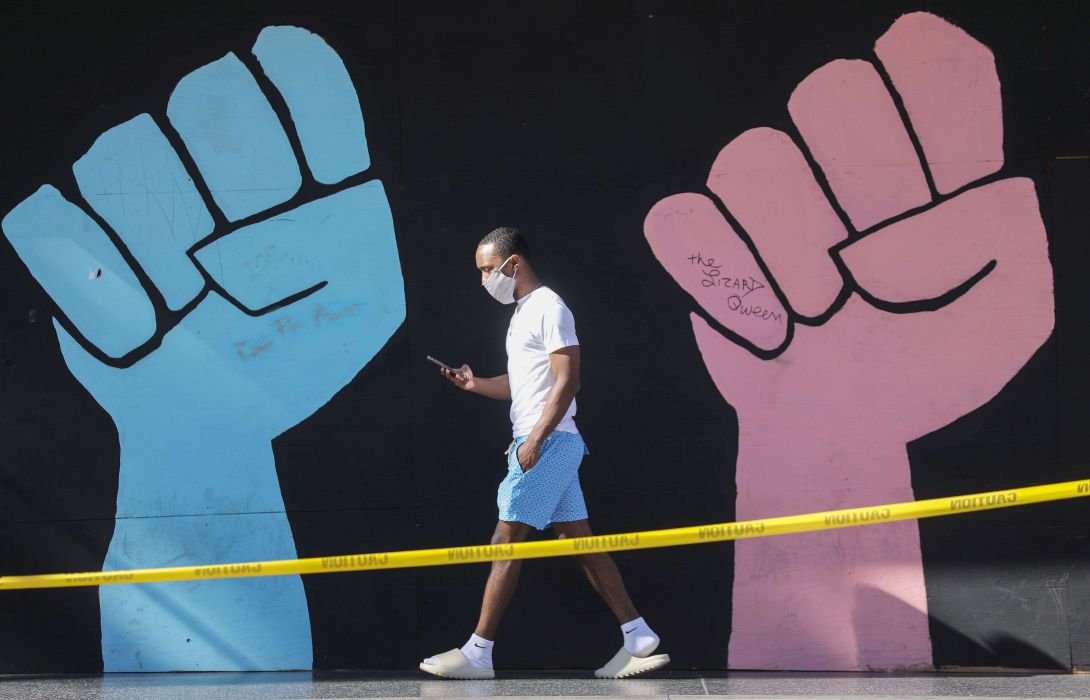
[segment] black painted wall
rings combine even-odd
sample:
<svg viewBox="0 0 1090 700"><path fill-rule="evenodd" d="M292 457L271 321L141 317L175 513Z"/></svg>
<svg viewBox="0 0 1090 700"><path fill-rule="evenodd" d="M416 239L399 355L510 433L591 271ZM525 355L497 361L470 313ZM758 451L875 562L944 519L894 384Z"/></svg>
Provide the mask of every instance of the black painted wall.
<svg viewBox="0 0 1090 700"><path fill-rule="evenodd" d="M992 403L910 446L914 484L919 499L1086 477L1090 307L1083 286L1090 245L1085 203L1090 174L1090 54L1083 36L1090 12L1077 2L666 2L273 2L71 7L40 2L2 10L0 210L6 212L43 182L62 177L99 133L143 110L163 104L180 75L233 47L246 46L266 24L296 24L321 34L343 57L361 93L372 155L391 195L408 297L408 320L378 357L321 411L274 441L277 465L300 556L481 543L490 537L509 430L505 405L455 391L422 360L426 352L488 374L504 372L502 337L509 313L481 292L471 256L477 239L496 225L518 225L530 233L537 267L575 313L583 347L584 377L578 420L592 453L580 470L592 525L601 534L732 520L735 417L708 379L685 313L691 302L655 261L641 231L647 208L668 194L698 188L721 145L747 127L786 123L785 97L804 75L833 58L862 54L902 12L928 9L964 28L994 51L1002 84L1007 168L1036 180L1056 270L1056 334ZM0 574L97 570L112 533L119 445L111 421L64 367L51 324L52 304L4 240L0 245ZM936 666L1090 667L1090 555L1086 503L1072 502L920 522ZM357 668L394 668L413 669L422 657L462 643L474 626L488 565L305 577L313 627L316 669ZM615 554L638 608L660 634L676 668L724 668L730 628L731 547L726 543ZM594 668L616 650L617 624L570 560L530 560L497 642L496 666ZM96 590L0 592L0 672L101 670Z"/></svg>

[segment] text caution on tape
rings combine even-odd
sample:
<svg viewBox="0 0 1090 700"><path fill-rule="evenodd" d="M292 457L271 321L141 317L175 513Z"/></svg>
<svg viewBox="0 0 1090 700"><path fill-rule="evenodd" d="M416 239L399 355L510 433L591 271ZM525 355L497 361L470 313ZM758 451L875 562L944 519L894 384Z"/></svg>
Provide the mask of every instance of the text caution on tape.
<svg viewBox="0 0 1090 700"><path fill-rule="evenodd" d="M0 590L71 587L297 574L312 574L486 562L498 560L538 558L676 546L870 525L905 520L958 514L1090 496L1090 479L959 496L729 523L703 525L629 533L505 544L480 545L286 560L79 573L61 573L0 577Z"/></svg>

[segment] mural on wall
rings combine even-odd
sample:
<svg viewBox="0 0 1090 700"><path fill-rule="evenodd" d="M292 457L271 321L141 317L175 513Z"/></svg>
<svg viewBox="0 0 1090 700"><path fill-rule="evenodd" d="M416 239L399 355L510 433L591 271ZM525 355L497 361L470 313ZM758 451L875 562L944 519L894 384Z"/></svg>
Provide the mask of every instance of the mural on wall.
<svg viewBox="0 0 1090 700"><path fill-rule="evenodd" d="M738 135L717 155L706 182L710 193L675 194L657 203L646 216L644 233L658 261L700 307L691 316L693 332L711 378L738 416L737 518L744 519L913 500L906 443L942 427L991 400L1051 334L1054 325L1053 274L1033 181L1004 175L1000 85L991 51L956 26L925 12L900 17L875 44L875 59L834 60L813 72L793 90L787 107L798 134L757 127ZM918 526L910 522L736 542L733 621L728 663L733 668L817 670L928 667L932 661Z"/></svg>
<svg viewBox="0 0 1090 700"><path fill-rule="evenodd" d="M173 89L164 115L141 114L103 133L73 165L74 186L45 184L3 217L2 228L19 256L61 311L54 324L66 366L111 416L118 431L121 458L115 529L103 570L295 558L296 552L275 469L271 439L308 417L358 374L405 319L404 287L389 204L382 183L368 175L370 162L359 99L342 60L321 37L295 26L271 26L261 31L250 55L230 53L187 74ZM312 662L310 623L302 582L297 575L100 588L103 668L107 671L258 669L310 669Z"/></svg>

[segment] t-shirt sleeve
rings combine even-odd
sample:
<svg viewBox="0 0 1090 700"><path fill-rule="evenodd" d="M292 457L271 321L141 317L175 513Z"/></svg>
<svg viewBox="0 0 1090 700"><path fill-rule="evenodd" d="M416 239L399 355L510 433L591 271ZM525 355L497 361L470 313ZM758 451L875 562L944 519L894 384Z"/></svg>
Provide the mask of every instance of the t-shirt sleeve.
<svg viewBox="0 0 1090 700"><path fill-rule="evenodd" d="M546 352L550 353L567 346L580 345L575 330L574 317L568 308L560 304L550 304L542 317L542 342Z"/></svg>

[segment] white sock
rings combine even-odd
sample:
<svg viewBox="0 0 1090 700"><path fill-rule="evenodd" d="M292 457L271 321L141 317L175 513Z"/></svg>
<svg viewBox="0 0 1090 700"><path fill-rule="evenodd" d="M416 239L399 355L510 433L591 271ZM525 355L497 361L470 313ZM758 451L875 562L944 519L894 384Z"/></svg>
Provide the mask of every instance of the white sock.
<svg viewBox="0 0 1090 700"><path fill-rule="evenodd" d="M461 649L472 665L478 668L492 668L492 652L494 641L488 640L473 633Z"/></svg>
<svg viewBox="0 0 1090 700"><path fill-rule="evenodd" d="M659 636L652 631L643 618L639 617L620 626L623 636L623 644L626 651L634 657L646 657L657 648L660 640Z"/></svg>

